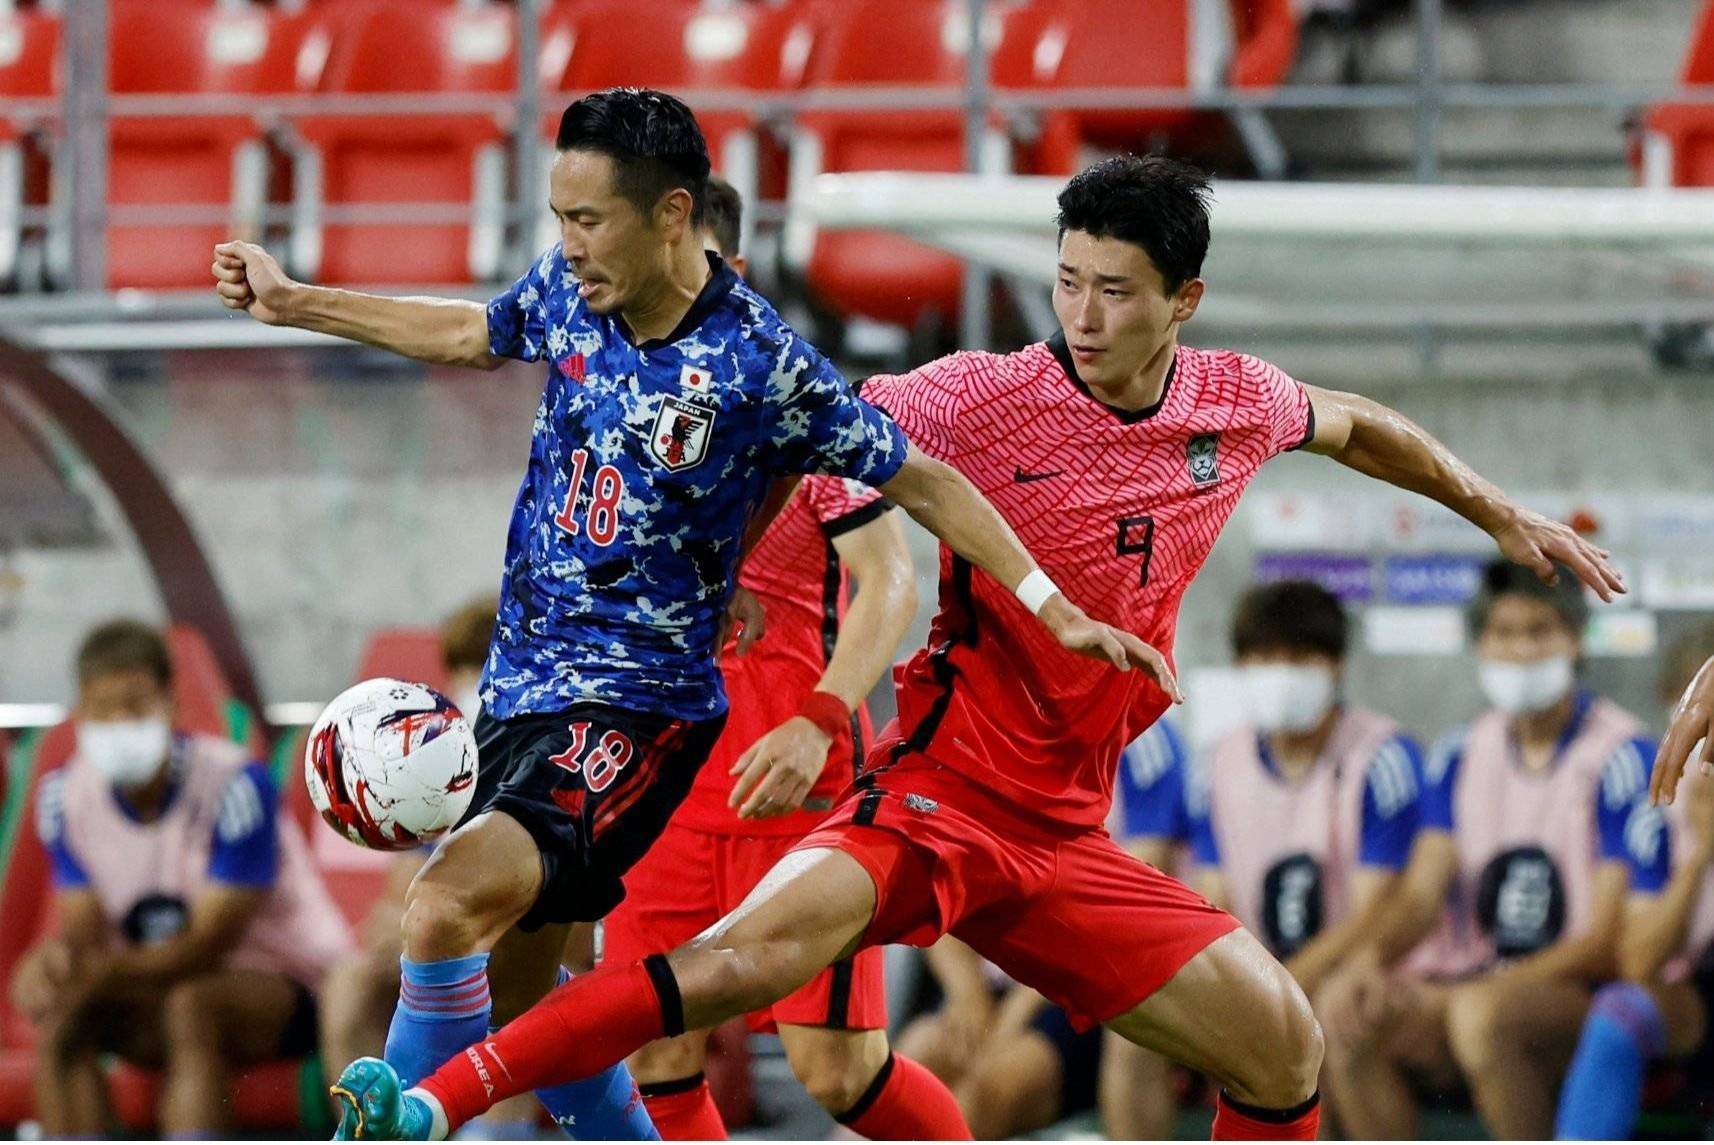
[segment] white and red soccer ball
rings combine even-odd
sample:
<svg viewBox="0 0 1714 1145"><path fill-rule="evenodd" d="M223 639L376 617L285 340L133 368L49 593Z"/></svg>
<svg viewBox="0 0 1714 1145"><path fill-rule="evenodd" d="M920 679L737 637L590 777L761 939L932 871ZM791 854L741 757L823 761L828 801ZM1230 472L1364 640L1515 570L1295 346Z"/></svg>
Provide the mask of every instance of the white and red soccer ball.
<svg viewBox="0 0 1714 1145"><path fill-rule="evenodd" d="M330 826L356 844L378 850L409 850L450 832L467 810L474 794L478 752L468 720L448 698L426 685L387 678L364 680L332 700L312 728L305 754L305 779L313 805Z"/></svg>

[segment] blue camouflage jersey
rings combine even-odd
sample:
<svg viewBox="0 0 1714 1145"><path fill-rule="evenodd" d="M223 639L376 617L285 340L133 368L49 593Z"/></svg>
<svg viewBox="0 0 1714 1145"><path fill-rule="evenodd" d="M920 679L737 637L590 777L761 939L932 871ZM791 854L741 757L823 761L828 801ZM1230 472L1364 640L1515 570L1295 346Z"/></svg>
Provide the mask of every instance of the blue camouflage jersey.
<svg viewBox="0 0 1714 1145"><path fill-rule="evenodd" d="M907 439L887 415L858 399L839 373L715 255L709 255L711 277L676 330L665 338L636 343L620 316L593 314L582 301L573 271L556 245L511 288L487 305L491 353L549 364L547 383L535 419L530 458L510 523L497 624L482 682L483 707L496 718L557 711L590 700L692 721L723 713L727 702L715 661L715 645L747 524L775 476L821 471L874 485L888 481L906 461Z"/></svg>

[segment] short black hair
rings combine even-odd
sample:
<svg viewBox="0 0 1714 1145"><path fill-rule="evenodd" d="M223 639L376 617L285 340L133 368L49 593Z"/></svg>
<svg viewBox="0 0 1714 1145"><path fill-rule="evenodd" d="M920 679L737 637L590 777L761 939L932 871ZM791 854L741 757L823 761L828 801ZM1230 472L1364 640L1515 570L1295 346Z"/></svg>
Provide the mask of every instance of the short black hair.
<svg viewBox="0 0 1714 1145"><path fill-rule="evenodd" d="M1059 193L1057 223L1061 240L1072 229L1099 238L1114 238L1140 246L1162 276L1169 294L1177 291L1184 283L1200 276L1210 239L1209 208L1211 189L1207 174L1188 164L1159 155L1140 156L1127 154L1102 160L1082 170Z"/></svg>
<svg viewBox="0 0 1714 1145"><path fill-rule="evenodd" d="M563 114L556 139L556 149L588 151L606 155L614 162L616 191L643 212L650 212L663 195L682 186L693 198L692 224L702 226L711 164L704 135L693 113L683 102L666 93L647 88L617 87L589 94L572 103Z"/></svg>
<svg viewBox="0 0 1714 1145"><path fill-rule="evenodd" d="M160 630L140 620L124 618L106 622L93 629L84 639L77 654L75 670L78 684L83 687L95 680L122 672L140 670L148 673L164 688L170 686L173 674L170 652L165 638Z"/></svg>
<svg viewBox="0 0 1714 1145"><path fill-rule="evenodd" d="M1349 621L1338 599L1321 585L1306 580L1286 580L1253 586L1240 598L1232 624L1231 645L1235 657L1272 651L1309 651L1340 660L1345 657L1349 636Z"/></svg>
<svg viewBox="0 0 1714 1145"><path fill-rule="evenodd" d="M1468 623L1472 636L1480 636L1495 603L1501 596L1520 595L1543 601L1555 610L1574 637L1581 639L1590 615L1590 609L1583 587L1571 570L1563 565L1556 565L1557 584L1545 583L1532 569L1497 557L1483 568L1481 587L1469 606Z"/></svg>
<svg viewBox="0 0 1714 1145"><path fill-rule="evenodd" d="M708 179L703 226L712 236L721 256L728 259L739 253L743 205L742 196L734 186L718 176L711 175Z"/></svg>

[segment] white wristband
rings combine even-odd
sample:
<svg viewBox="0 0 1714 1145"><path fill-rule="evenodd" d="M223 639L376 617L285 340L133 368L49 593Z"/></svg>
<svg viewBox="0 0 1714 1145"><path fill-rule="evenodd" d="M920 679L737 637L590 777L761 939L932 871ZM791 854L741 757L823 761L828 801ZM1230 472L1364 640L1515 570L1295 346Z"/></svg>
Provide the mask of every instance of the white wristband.
<svg viewBox="0 0 1714 1145"><path fill-rule="evenodd" d="M1044 571L1038 568L1029 573L1015 588L1015 594L1031 613L1038 615L1049 598L1060 591L1058 587Z"/></svg>

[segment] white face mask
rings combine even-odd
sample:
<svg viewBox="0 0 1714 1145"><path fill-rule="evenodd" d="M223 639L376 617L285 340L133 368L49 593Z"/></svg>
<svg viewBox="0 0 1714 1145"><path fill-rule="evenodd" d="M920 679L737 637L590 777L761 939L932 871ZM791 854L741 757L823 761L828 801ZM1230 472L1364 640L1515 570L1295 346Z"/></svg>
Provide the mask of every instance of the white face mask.
<svg viewBox="0 0 1714 1145"><path fill-rule="evenodd" d="M121 721L79 721L78 728L78 753L104 775L112 785L123 788L140 786L155 777L168 757L171 746L171 728L167 718L158 717Z"/></svg>
<svg viewBox="0 0 1714 1145"><path fill-rule="evenodd" d="M1561 701L1572 689L1574 682L1574 667L1571 658L1566 656L1554 656L1542 660L1520 663L1482 659L1478 663L1478 681L1482 691L1493 706L1509 714L1516 715L1543 711Z"/></svg>
<svg viewBox="0 0 1714 1145"><path fill-rule="evenodd" d="M1239 670L1247 718L1256 729L1265 734L1280 732L1299 733L1310 731L1321 723L1334 701L1335 685L1334 673L1324 665L1276 664L1246 665Z"/></svg>

